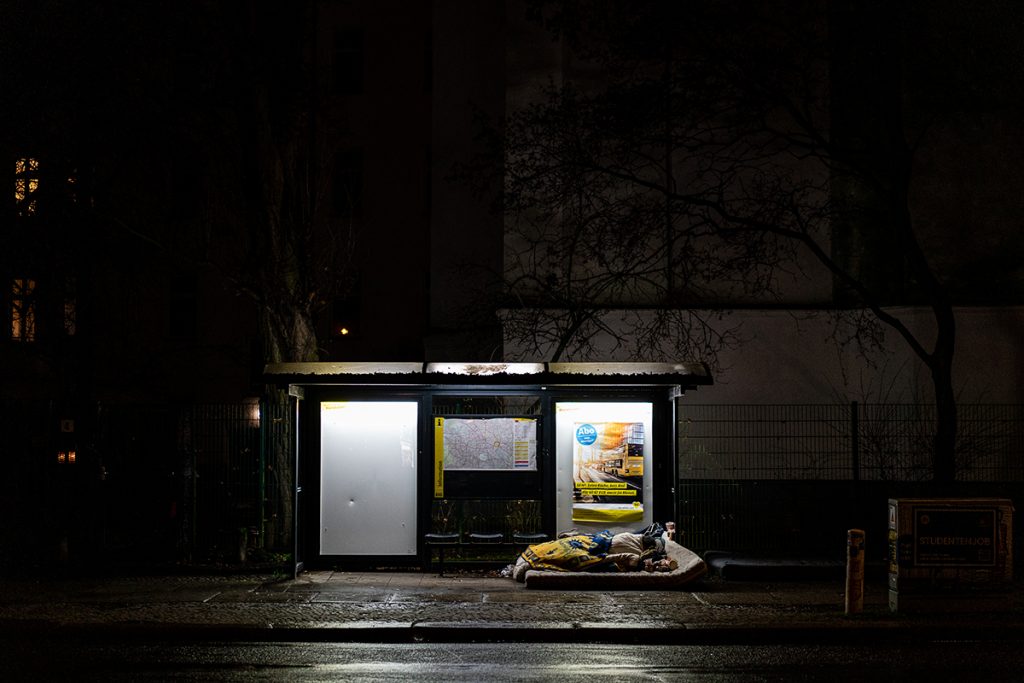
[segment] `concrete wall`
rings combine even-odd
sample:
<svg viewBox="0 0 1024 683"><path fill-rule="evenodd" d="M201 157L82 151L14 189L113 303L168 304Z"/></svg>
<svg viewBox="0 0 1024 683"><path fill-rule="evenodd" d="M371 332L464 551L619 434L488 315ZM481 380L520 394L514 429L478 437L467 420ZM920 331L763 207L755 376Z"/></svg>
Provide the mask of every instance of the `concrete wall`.
<svg viewBox="0 0 1024 683"><path fill-rule="evenodd" d="M737 348L720 351L713 385L687 394L685 400L694 403L830 403L856 400L864 402L933 402L931 384L927 370L896 332L887 329L879 347L863 355L852 345L841 347L833 337L835 322L829 314L820 311L740 310L724 315L718 326L735 329L742 342ZM1024 403L1024 359L1019 352L1024 335L1024 306L1009 307L963 307L955 309L958 333L954 377L959 399L966 402ZM888 309L920 337L927 349L931 343L932 318L927 308L901 307ZM564 360L622 361L711 360L670 358L653 349L649 358L625 358L624 351L591 358L568 358ZM521 352L506 338L506 358L521 358Z"/></svg>
<svg viewBox="0 0 1024 683"><path fill-rule="evenodd" d="M828 315L791 314L784 311L738 311L725 320L740 323L740 333L746 340L739 349L722 353L715 386L691 394L687 400L703 403L821 403L855 400L867 402L932 402L931 381L927 370L895 332L887 329L881 346L863 356L852 346L841 348L831 337L835 325ZM960 400L968 402L1024 402L1024 362L1017 353L1024 334L1024 307L973 307L956 309L958 332L954 379ZM908 307L889 309L909 326L930 347L933 325L929 310Z"/></svg>

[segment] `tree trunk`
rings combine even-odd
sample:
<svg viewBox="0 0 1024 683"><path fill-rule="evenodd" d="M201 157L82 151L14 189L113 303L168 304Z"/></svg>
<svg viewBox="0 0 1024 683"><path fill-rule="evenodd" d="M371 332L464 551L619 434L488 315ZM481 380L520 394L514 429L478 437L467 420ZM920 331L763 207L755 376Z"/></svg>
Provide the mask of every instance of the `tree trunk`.
<svg viewBox="0 0 1024 683"><path fill-rule="evenodd" d="M309 311L281 306L273 308L265 305L262 316L263 337L265 341L264 358L267 363L294 362L311 362L319 360L319 348L316 330L312 315Z"/></svg>
<svg viewBox="0 0 1024 683"><path fill-rule="evenodd" d="M293 308L282 310L272 310L264 309L262 322L266 346L265 353L266 362L306 362L319 360L319 349L315 326L311 314L303 309ZM294 435L285 432L275 432L280 438L269 444L269 463L275 488L276 509L270 511L274 542L279 550L290 549L293 543L295 482ZM266 400L288 409L289 399L287 392L278 387L266 386Z"/></svg>

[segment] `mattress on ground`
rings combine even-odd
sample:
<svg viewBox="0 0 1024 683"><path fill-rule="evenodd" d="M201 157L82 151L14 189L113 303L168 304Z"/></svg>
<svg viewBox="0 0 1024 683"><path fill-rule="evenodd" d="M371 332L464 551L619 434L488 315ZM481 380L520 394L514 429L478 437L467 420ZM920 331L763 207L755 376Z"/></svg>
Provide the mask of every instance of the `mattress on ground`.
<svg viewBox="0 0 1024 683"><path fill-rule="evenodd" d="M678 567L670 572L651 572L641 571L619 572L569 572L550 570L528 570L525 575L525 584L527 588L616 590L661 590L679 587L699 579L707 572L707 565L696 553L666 538L666 553L669 558L677 561Z"/></svg>

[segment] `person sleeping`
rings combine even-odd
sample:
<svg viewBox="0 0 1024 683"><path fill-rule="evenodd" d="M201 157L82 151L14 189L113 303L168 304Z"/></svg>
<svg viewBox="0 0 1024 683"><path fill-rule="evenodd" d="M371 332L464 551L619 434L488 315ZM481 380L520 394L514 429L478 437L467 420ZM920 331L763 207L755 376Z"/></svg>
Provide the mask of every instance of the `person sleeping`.
<svg viewBox="0 0 1024 683"><path fill-rule="evenodd" d="M525 573L530 569L564 571L633 571L662 572L671 571L678 566L676 562L666 557L664 539L653 535L626 532L614 534L606 530L593 534L575 534L544 543L529 546L518 557L513 573L515 580L524 581Z"/></svg>

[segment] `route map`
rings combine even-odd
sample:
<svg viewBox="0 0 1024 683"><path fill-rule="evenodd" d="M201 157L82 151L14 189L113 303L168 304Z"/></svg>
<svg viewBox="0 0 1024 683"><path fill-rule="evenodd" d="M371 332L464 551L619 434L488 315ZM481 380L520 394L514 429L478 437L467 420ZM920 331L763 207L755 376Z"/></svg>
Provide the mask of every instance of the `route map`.
<svg viewBox="0 0 1024 683"><path fill-rule="evenodd" d="M537 470L536 445L537 420L532 418L478 418L472 419L446 418L440 426L443 430L444 470Z"/></svg>

